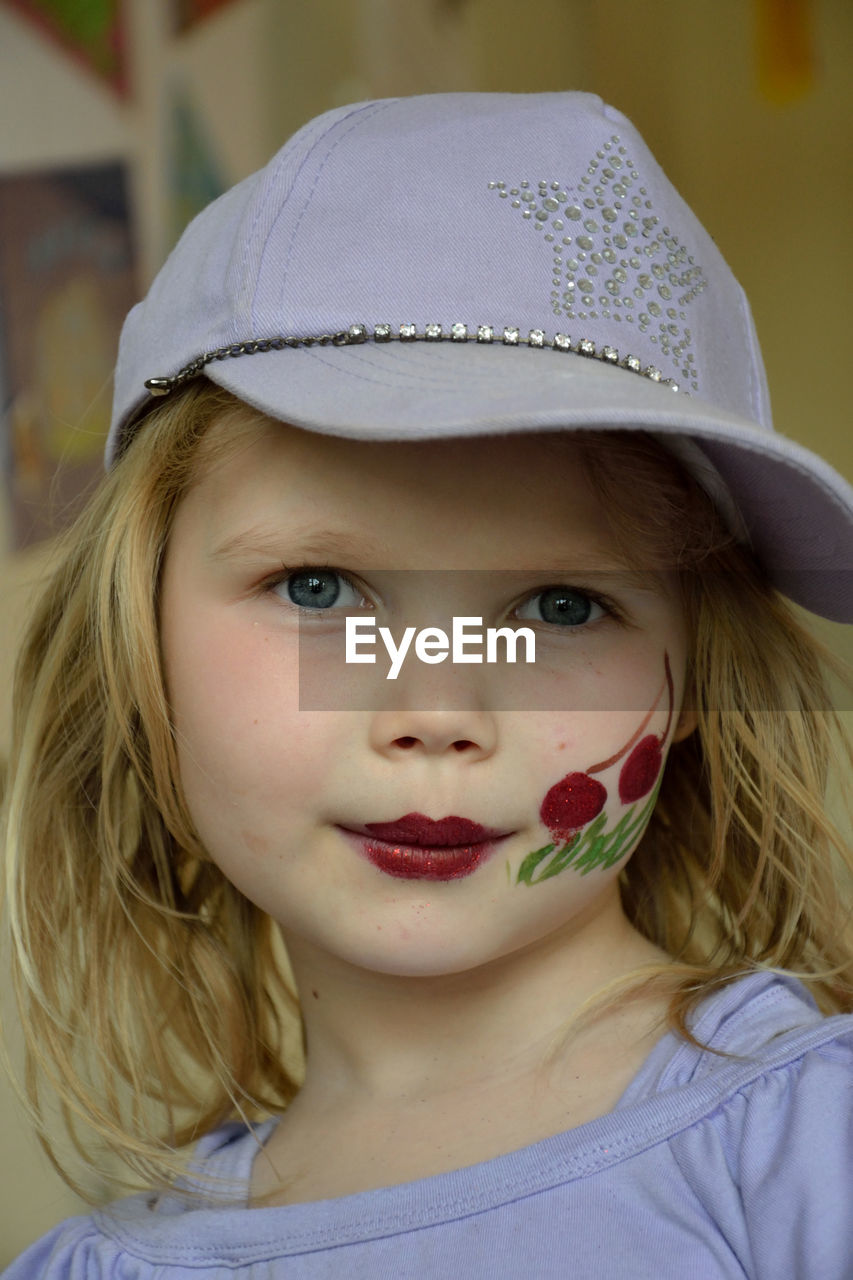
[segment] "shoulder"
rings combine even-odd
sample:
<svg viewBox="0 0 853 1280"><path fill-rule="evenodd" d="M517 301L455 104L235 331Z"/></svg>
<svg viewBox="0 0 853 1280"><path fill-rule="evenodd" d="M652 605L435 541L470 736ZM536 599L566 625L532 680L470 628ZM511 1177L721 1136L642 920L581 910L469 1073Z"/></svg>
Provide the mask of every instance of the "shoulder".
<svg viewBox="0 0 853 1280"><path fill-rule="evenodd" d="M106 1280L111 1276L119 1274L117 1268L107 1265L103 1247L103 1237L92 1216L70 1218L56 1227L20 1255L0 1276L0 1280L76 1280L100 1277Z"/></svg>
<svg viewBox="0 0 853 1280"><path fill-rule="evenodd" d="M721 1142L730 1144L729 1164L738 1169L745 1187L772 1178L799 1177L812 1165L825 1171L819 1180L825 1181L833 1154L840 1160L849 1180L853 1178L853 1016L843 1015L784 1030L752 1049L721 1056L703 1052L692 1082L698 1102L710 1104L707 1117Z"/></svg>
<svg viewBox="0 0 853 1280"><path fill-rule="evenodd" d="M831 1128L834 1143L853 1140L853 1015L822 1016L806 989L795 979L767 973L752 975L728 987L702 1005L690 1027L703 1049L685 1044L662 1061L652 1088L657 1095L678 1090L712 1121L719 1132L737 1131L739 1162L759 1159L782 1144L796 1143Z"/></svg>
<svg viewBox="0 0 853 1280"><path fill-rule="evenodd" d="M252 1156L272 1125L264 1124L251 1129L230 1123L206 1136L197 1146L193 1163L194 1175L186 1180L196 1199L186 1195L136 1195L116 1202L105 1209L64 1221L40 1239L0 1274L0 1280L126 1280L131 1274L135 1280L147 1280L168 1275L170 1280L207 1280L222 1273L206 1265L205 1229L221 1212L189 1213L190 1208L211 1208L203 1194L212 1185L203 1179L214 1179L223 1194L245 1195Z"/></svg>
<svg viewBox="0 0 853 1280"><path fill-rule="evenodd" d="M162 1280L217 1280L224 1273L206 1257L204 1230L197 1227L199 1219L206 1223L220 1214L186 1212L191 1205L179 1207L176 1201L161 1202L147 1195L118 1201L104 1210L63 1222L29 1248L0 1276L0 1280L129 1280Z"/></svg>
<svg viewBox="0 0 853 1280"><path fill-rule="evenodd" d="M707 1052L684 1055L680 1070L673 1060L669 1086L690 1096L697 1109L689 1123L670 1139L670 1148L682 1175L703 1204L709 1207L741 1257L752 1257L755 1276L839 1277L847 1273L853 1245L853 1016L822 1017L798 982L755 977L731 993L709 1039L702 1035L701 1018L696 1028L701 1040L729 1056Z"/></svg>

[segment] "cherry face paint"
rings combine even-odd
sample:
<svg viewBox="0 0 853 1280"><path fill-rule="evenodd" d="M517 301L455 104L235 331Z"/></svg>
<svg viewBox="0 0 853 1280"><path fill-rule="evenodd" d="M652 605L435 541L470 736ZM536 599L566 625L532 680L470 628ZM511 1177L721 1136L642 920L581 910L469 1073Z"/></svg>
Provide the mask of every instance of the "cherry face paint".
<svg viewBox="0 0 853 1280"><path fill-rule="evenodd" d="M593 867L613 865L645 826L656 799L656 787L662 772L664 746L671 726L674 703L674 689L668 653L664 653L664 680L652 706L631 738L615 754L581 772L571 772L549 789L540 807L540 817L553 838L553 842L526 856L519 869L517 883L533 884L552 876L571 864L584 873ZM612 832L604 832L606 817L603 812L608 796L605 786L591 775L611 767L629 753L619 775L618 792L622 805L633 804L655 791L637 820L633 808L620 821ZM650 734L642 736L665 690L668 694L669 709L666 725L661 735ZM543 870L540 865L550 858Z"/></svg>
<svg viewBox="0 0 853 1280"><path fill-rule="evenodd" d="M625 804L634 802L650 792L661 770L662 764L662 742L654 735L649 735L640 741L626 761L620 773L618 791L621 802Z"/></svg>
<svg viewBox="0 0 853 1280"><path fill-rule="evenodd" d="M577 831L598 816L607 801L607 789L597 780L581 772L572 772L551 788L546 795L540 810L542 822L556 838L567 840Z"/></svg>

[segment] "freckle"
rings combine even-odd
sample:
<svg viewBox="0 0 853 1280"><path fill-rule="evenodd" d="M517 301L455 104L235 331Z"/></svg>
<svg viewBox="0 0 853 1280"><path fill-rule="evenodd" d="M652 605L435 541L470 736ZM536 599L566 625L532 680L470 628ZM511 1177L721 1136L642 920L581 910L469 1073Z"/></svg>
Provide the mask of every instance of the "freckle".
<svg viewBox="0 0 853 1280"><path fill-rule="evenodd" d="M561 742L558 746L558 750L563 751L566 747L566 742Z"/></svg>
<svg viewBox="0 0 853 1280"><path fill-rule="evenodd" d="M312 994L313 998L318 999L319 999L319 995L317 991L314 989L312 989Z"/></svg>
<svg viewBox="0 0 853 1280"><path fill-rule="evenodd" d="M241 833L243 839L247 847L254 853L261 855L270 853L270 843L266 838L245 828Z"/></svg>

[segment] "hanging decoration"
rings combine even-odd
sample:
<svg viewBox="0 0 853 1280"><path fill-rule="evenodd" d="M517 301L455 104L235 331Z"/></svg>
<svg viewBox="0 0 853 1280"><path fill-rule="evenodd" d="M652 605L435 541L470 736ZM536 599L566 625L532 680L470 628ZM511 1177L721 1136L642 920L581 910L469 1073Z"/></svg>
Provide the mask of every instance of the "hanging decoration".
<svg viewBox="0 0 853 1280"><path fill-rule="evenodd" d="M32 22L47 36L121 95L128 93L127 69L127 31L122 0L4 0L8 6Z"/></svg>
<svg viewBox="0 0 853 1280"><path fill-rule="evenodd" d="M813 88L816 72L813 0L755 0L756 42L759 87L766 98L780 105L789 103L801 97Z"/></svg>
<svg viewBox="0 0 853 1280"><path fill-rule="evenodd" d="M174 10L174 27L177 32L184 32L203 19L233 3L235 0L173 0Z"/></svg>

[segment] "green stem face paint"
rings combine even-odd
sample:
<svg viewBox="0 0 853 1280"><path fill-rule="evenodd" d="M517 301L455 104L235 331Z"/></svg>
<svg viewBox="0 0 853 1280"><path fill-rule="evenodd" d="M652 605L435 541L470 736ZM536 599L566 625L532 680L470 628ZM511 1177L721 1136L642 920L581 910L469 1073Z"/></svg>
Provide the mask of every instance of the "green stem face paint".
<svg viewBox="0 0 853 1280"><path fill-rule="evenodd" d="M651 708L634 734L618 752L584 771L570 773L549 789L542 803L539 816L554 838L551 842L527 855L518 871L516 882L531 885L552 877L570 866L584 875L595 867L606 868L613 866L634 844L650 818L659 791L663 762L663 749L672 723L674 692L669 656L664 653L664 680ZM607 788L592 775L612 766L627 755L619 775L618 790L620 802L632 805L611 831L605 831L607 816L603 811L608 798ZM668 716L662 735L642 735L666 690L668 697ZM649 796L638 813L638 802Z"/></svg>

